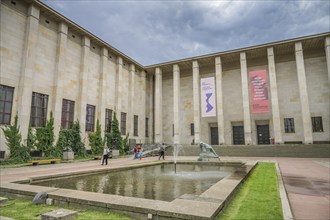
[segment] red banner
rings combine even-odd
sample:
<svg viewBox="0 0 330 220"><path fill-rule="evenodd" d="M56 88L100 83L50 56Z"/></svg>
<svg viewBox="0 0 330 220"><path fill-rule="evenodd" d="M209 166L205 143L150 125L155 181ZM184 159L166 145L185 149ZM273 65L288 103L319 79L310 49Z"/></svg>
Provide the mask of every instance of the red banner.
<svg viewBox="0 0 330 220"><path fill-rule="evenodd" d="M252 113L258 113L269 112L269 103L268 90L268 86L266 70L257 70L255 71L251 71L249 74L250 89Z"/></svg>

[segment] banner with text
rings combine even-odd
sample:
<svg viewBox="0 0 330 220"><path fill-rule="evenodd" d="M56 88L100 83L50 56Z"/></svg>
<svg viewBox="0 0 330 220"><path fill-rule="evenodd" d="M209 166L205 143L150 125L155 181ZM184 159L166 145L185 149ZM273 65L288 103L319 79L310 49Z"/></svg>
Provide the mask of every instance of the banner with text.
<svg viewBox="0 0 330 220"><path fill-rule="evenodd" d="M256 70L258 71L253 71L249 72L250 91L251 97L251 101L252 113L258 113L269 112L269 105L268 88L267 75L266 70Z"/></svg>
<svg viewBox="0 0 330 220"><path fill-rule="evenodd" d="M207 78L201 78L201 105L202 117L209 117L216 116L216 108L215 89L215 84L214 77L211 77Z"/></svg>

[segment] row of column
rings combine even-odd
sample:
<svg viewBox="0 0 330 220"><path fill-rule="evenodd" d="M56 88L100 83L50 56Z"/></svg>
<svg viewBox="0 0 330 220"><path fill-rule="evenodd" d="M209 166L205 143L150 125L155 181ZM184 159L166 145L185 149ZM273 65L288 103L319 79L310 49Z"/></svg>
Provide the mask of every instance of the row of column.
<svg viewBox="0 0 330 220"><path fill-rule="evenodd" d="M34 64L37 52L40 10L33 5L30 5L28 12L26 27L26 33L24 41L24 46L20 79L18 89L18 110L19 122L23 139L26 139L29 125L31 109L31 104L34 69ZM68 32L68 26L64 23L59 23L58 27L57 48L55 62L55 69L53 82L53 86L50 103L50 108L54 116L54 132L56 136L60 130L61 122L64 77L66 69L67 44ZM132 104L135 99L135 65L131 64L129 68L129 88L123 92L123 61L122 57L117 57L116 64L116 68L115 109L119 123L122 109L122 94L128 93L129 100L128 101L127 130L133 137L134 123L134 113ZM82 134L84 134L86 124L87 86L90 52L90 39L86 36L82 36L80 68L79 77L79 89L78 98L76 101L76 113L75 118L79 120L81 128ZM100 55L100 67L98 98L96 108L96 117L102 125L105 121L105 116L107 85L106 85L108 73L107 71L108 51L107 47L102 47ZM146 72L142 70L141 75L143 79L141 91L146 91ZM143 125L145 121L145 110L141 110L139 124ZM142 103L146 102L146 95L142 95ZM142 128L139 136L144 136L144 131ZM145 109L145 104L140 106ZM144 126L138 126L141 128Z"/></svg>
<svg viewBox="0 0 330 220"><path fill-rule="evenodd" d="M297 71L303 126L303 131L304 143L313 143L310 108L309 107L307 87L302 42L296 42L295 47L296 67ZM268 67L272 109L272 113L273 129L275 142L280 144L284 142L282 137L279 104L277 86L274 52L273 47L267 48ZM246 53L241 51L240 55L241 77L243 107L244 123L244 130L245 144L248 145L252 144L252 132L251 119L248 77ZM217 116L219 144L225 144L224 123L222 77L223 72L222 69L221 57L215 57L215 64L216 89L217 97ZM193 86L193 104L194 126L194 139L195 143L200 143L200 121L201 117L200 110L200 85L199 62L196 60L192 62ZM173 64L173 108L174 130L174 144L180 144L180 108L179 104L180 100L180 69L178 64ZM158 66L155 71L156 78L155 85L155 142L159 143L163 142L162 127L162 70ZM330 37L326 37L325 43L326 58L329 82L330 82Z"/></svg>

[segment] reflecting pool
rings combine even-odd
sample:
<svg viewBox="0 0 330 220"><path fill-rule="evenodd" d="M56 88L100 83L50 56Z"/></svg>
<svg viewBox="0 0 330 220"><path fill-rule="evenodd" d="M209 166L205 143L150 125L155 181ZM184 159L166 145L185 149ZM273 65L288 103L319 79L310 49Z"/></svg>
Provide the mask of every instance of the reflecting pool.
<svg viewBox="0 0 330 220"><path fill-rule="evenodd" d="M156 200L171 201L185 194L190 194L199 195L202 193L218 181L231 174L238 169L238 167L194 164L177 164L177 170L175 174L173 164L163 164L139 168L130 168L129 170L117 171L113 171L102 173L48 180L32 183L32 185L37 185L93 192L143 198Z"/></svg>

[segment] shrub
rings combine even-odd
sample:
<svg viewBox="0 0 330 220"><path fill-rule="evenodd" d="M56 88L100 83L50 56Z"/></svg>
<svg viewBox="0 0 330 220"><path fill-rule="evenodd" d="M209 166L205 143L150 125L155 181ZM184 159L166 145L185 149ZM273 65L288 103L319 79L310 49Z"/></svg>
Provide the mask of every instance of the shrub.
<svg viewBox="0 0 330 220"><path fill-rule="evenodd" d="M101 135L101 126L99 122L99 120L97 120L96 131L97 132L93 132L89 133L89 142L91 147L91 151L94 155L102 153L104 142Z"/></svg>

